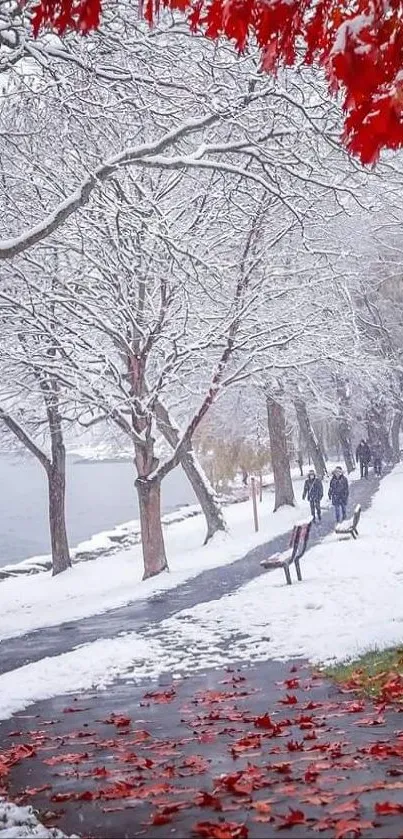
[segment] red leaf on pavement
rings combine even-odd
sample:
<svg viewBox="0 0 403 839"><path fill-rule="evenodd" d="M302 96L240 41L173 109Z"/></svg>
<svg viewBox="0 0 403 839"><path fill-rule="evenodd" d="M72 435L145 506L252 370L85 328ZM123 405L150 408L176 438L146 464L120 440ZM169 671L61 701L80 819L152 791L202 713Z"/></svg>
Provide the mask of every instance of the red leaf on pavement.
<svg viewBox="0 0 403 839"><path fill-rule="evenodd" d="M51 766L55 765L64 764L77 764L86 760L88 760L89 756L87 752L82 753L73 753L57 755L43 760L43 763Z"/></svg>
<svg viewBox="0 0 403 839"><path fill-rule="evenodd" d="M355 723L357 724L355 725L364 727L367 726L381 726L385 724L385 718L381 716L377 717L371 717L363 718Z"/></svg>
<svg viewBox="0 0 403 839"><path fill-rule="evenodd" d="M303 742L293 741L292 740L287 742L287 750L291 752L299 751L303 751L304 749L304 744Z"/></svg>
<svg viewBox="0 0 403 839"><path fill-rule="evenodd" d="M288 690L297 689L301 686L300 685L299 679L295 678L290 678L292 679L285 680L284 683L285 686Z"/></svg>
<svg viewBox="0 0 403 839"><path fill-rule="evenodd" d="M365 704L364 700L356 700L358 701L354 701L346 703L345 704L345 711L348 713L358 713L364 710L365 706Z"/></svg>
<svg viewBox="0 0 403 839"><path fill-rule="evenodd" d="M112 724L119 728L127 728L131 723L131 718L123 715L118 715L111 713L109 717L101 721L102 723L107 724Z"/></svg>
<svg viewBox="0 0 403 839"><path fill-rule="evenodd" d="M30 796L34 796L47 790L51 789L51 785L49 784L42 784L44 785L38 787L30 788L29 787L25 789L23 794L26 795Z"/></svg>
<svg viewBox="0 0 403 839"><path fill-rule="evenodd" d="M403 804L398 803L394 802L385 801L383 802L376 802L375 806L375 810L378 815L386 815L390 814L403 813Z"/></svg>
<svg viewBox="0 0 403 839"><path fill-rule="evenodd" d="M222 805L220 799L216 796L204 791L199 793L198 793L194 801L197 806L204 807L209 807L215 810L222 811Z"/></svg>
<svg viewBox="0 0 403 839"><path fill-rule="evenodd" d="M242 738L234 743L230 750L233 755L236 756L246 751L252 751L250 750L260 749L261 745L261 738L259 734L252 734Z"/></svg>
<svg viewBox="0 0 403 839"><path fill-rule="evenodd" d="M270 769L271 769L280 774L289 774L291 771L291 764L287 762L282 762L284 763L274 763L270 765Z"/></svg>
<svg viewBox="0 0 403 839"><path fill-rule="evenodd" d="M271 812L272 806L271 802L262 800L254 802L252 802L252 808L257 810L260 814L268 814Z"/></svg>
<svg viewBox="0 0 403 839"><path fill-rule="evenodd" d="M336 822L335 827L335 839L357 839L362 835L362 831L372 829L374 826L372 822L353 819L354 820L341 820Z"/></svg>
<svg viewBox="0 0 403 839"><path fill-rule="evenodd" d="M313 710L322 707L323 703L310 700L307 704L303 705L302 708L304 710Z"/></svg>
<svg viewBox="0 0 403 839"><path fill-rule="evenodd" d="M268 713L261 716L255 717L254 721L254 725L256 728L271 729L275 727L275 725L272 721Z"/></svg>
<svg viewBox="0 0 403 839"><path fill-rule="evenodd" d="M298 703L298 700L296 696L291 694L286 694L286 697L282 699L278 700L279 704L288 705L294 705Z"/></svg>
<svg viewBox="0 0 403 839"><path fill-rule="evenodd" d="M317 794L307 795L300 800L304 803L315 805L324 806L330 804L334 799L334 795L329 793L319 793Z"/></svg>
<svg viewBox="0 0 403 839"><path fill-rule="evenodd" d="M154 761L149 758L144 758L140 757L134 753L128 752L124 752L121 756L122 762L132 764L133 768L140 771L152 768L154 765Z"/></svg>
<svg viewBox="0 0 403 839"><path fill-rule="evenodd" d="M346 813L352 813L356 814L359 809L359 803L358 799L353 799L355 800L345 802L334 807L330 808L330 814L335 815Z"/></svg>
<svg viewBox="0 0 403 839"><path fill-rule="evenodd" d="M192 830L196 834L207 839L247 839L248 835L248 830L245 824L241 824L234 822L227 822L215 823L206 821L197 823Z"/></svg>
<svg viewBox="0 0 403 839"><path fill-rule="evenodd" d="M73 800L75 798L75 794L72 790L72 792L66 793L55 793L55 794L51 796L50 800L53 802L64 802Z"/></svg>
<svg viewBox="0 0 403 839"><path fill-rule="evenodd" d="M154 826L162 826L171 822L173 817L167 814L157 813L152 816L151 820L151 824Z"/></svg>
<svg viewBox="0 0 403 839"><path fill-rule="evenodd" d="M304 813L300 810L295 810L289 807L289 812L286 816L281 816L282 823L278 825L279 830L297 825L301 825L306 823L306 818Z"/></svg>
<svg viewBox="0 0 403 839"><path fill-rule="evenodd" d="M181 770L177 773L181 776L184 776L200 774L205 772L209 767L209 763L204 757L197 755L192 755L185 758L185 759L181 765ZM188 771L183 771L182 767L183 767Z"/></svg>
<svg viewBox="0 0 403 839"><path fill-rule="evenodd" d="M144 694L143 699L146 700L150 700L157 704L164 704L169 703L174 700L176 696L176 692L174 688L170 688L169 690L165 691L151 691ZM149 704L149 703L140 702L140 705Z"/></svg>
<svg viewBox="0 0 403 839"><path fill-rule="evenodd" d="M131 739L128 745L134 745L149 740L151 736L146 730L136 730L131 733Z"/></svg>

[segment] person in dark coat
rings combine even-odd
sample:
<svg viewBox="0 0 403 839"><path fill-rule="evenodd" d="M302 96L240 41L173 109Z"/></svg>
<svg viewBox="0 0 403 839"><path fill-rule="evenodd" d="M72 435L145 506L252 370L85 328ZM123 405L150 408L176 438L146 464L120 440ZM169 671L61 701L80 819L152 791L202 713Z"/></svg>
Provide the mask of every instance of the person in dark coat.
<svg viewBox="0 0 403 839"><path fill-rule="evenodd" d="M349 492L349 487L347 479L343 473L342 467L338 466L335 470L331 479L329 489L328 496L334 508L335 512L336 522L339 523L345 519Z"/></svg>
<svg viewBox="0 0 403 839"><path fill-rule="evenodd" d="M383 453L381 444L378 442L373 446L372 453L373 463L375 476L376 475L380 477L382 473L382 457Z"/></svg>
<svg viewBox="0 0 403 839"><path fill-rule="evenodd" d="M314 470L310 470L304 484L304 487L302 499L305 500L305 497L309 501L312 515L314 521L321 521L321 500L323 496L323 485L321 480L315 474Z"/></svg>
<svg viewBox="0 0 403 839"><path fill-rule="evenodd" d="M371 451L367 441L362 439L359 444L356 451L356 459L360 465L360 474L361 478L368 478L368 466L370 462L371 458Z"/></svg>

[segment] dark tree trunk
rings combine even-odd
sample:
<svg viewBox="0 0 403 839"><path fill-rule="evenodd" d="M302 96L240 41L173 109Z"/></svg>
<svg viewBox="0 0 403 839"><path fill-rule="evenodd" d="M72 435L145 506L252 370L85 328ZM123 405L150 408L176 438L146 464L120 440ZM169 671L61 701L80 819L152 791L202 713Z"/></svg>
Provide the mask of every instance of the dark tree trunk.
<svg viewBox="0 0 403 839"><path fill-rule="evenodd" d="M284 409L274 398L268 395L267 400L268 425L270 442L271 458L274 478L275 492L275 497L274 512L280 507L286 505L295 506L295 501L291 477L289 457L287 447L286 427Z"/></svg>
<svg viewBox="0 0 403 839"><path fill-rule="evenodd" d="M168 567L165 550L161 519L161 485L158 479L147 480L147 478L138 477L135 482L138 495L139 504L144 568L143 580L159 574Z"/></svg>
<svg viewBox="0 0 403 839"><path fill-rule="evenodd" d="M302 438L304 441L318 477L322 479L327 473L325 460L321 449L310 421L305 402L298 398L294 403L297 418Z"/></svg>
<svg viewBox="0 0 403 839"><path fill-rule="evenodd" d="M221 508L216 495L201 467L195 455L193 448L190 444L181 457L180 462L200 504L206 520L207 528L205 543L218 531L225 531L226 527ZM168 412L162 403L157 402L156 409L158 428L172 448L177 447L180 437L179 433L171 421Z"/></svg>
<svg viewBox="0 0 403 839"><path fill-rule="evenodd" d="M387 426L387 413L385 405L380 402L377 403L373 402L367 413L367 425L368 441L371 448L379 443L383 451L383 455L387 462L393 461L393 453L389 438Z"/></svg>
<svg viewBox="0 0 403 839"><path fill-rule="evenodd" d="M204 473L196 458L193 449L189 448L181 458L181 465L191 484L205 516L207 527L207 531L204 543L205 544L210 540L217 531L225 531L226 527L220 505L212 487L210 486Z"/></svg>
<svg viewBox="0 0 403 839"><path fill-rule="evenodd" d="M47 472L48 480L49 502L49 520L51 540L52 560L52 574L54 576L64 571L71 566L65 515L65 452L60 461L59 457L57 464L52 464Z"/></svg>
<svg viewBox="0 0 403 839"><path fill-rule="evenodd" d="M403 412L396 410L393 417L391 429L392 448L393 458L393 462L397 463L400 462L400 446L399 437L400 429L403 417Z"/></svg>
<svg viewBox="0 0 403 839"><path fill-rule="evenodd" d="M355 468L355 461L354 457L349 424L345 417L339 417L337 421L339 440L345 463L347 472L349 475Z"/></svg>

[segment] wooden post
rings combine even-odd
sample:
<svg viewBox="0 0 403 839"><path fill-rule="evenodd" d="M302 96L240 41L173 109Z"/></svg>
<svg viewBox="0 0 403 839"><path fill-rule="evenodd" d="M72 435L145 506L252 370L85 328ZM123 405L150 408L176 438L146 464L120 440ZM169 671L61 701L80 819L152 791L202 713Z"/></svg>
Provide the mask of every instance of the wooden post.
<svg viewBox="0 0 403 839"><path fill-rule="evenodd" d="M258 532L259 528L258 519L257 503L256 490L256 481L255 477L251 477L251 489L253 509L254 522L255 532Z"/></svg>
<svg viewBox="0 0 403 839"><path fill-rule="evenodd" d="M263 486L262 473L260 473L259 476L259 502L261 503L263 500Z"/></svg>

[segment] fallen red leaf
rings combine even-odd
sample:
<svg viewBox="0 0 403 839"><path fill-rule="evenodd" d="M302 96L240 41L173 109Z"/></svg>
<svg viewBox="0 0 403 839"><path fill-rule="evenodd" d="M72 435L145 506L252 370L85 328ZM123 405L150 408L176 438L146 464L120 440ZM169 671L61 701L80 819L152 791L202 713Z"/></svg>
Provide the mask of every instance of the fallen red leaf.
<svg viewBox="0 0 403 839"><path fill-rule="evenodd" d="M176 692L174 688L170 688L169 690L165 691L152 691L145 693L143 699L150 700L155 703L162 704L168 703L172 701L176 696ZM140 702L140 705L149 704L149 703Z"/></svg>
<svg viewBox="0 0 403 839"><path fill-rule="evenodd" d="M355 800L344 802L346 803L339 804L334 807L330 808L330 814L335 815L346 813L352 813L356 814L359 809L359 803L358 799L353 799Z"/></svg>
<svg viewBox="0 0 403 839"><path fill-rule="evenodd" d="M278 826L279 829L282 829L295 826L296 825L301 825L306 823L306 818L304 813L300 810L295 810L289 807L289 812L286 816L281 816L282 822Z"/></svg>
<svg viewBox="0 0 403 839"><path fill-rule="evenodd" d="M26 795L30 796L34 796L52 788L50 784L43 784L42 786L30 788L28 787L25 789L23 794Z"/></svg>
<svg viewBox="0 0 403 839"><path fill-rule="evenodd" d="M194 801L197 806L204 807L210 807L210 808L218 811L222 811L222 805L220 800L217 796L213 795L208 792L203 791L203 792L198 793Z"/></svg>
<svg viewBox="0 0 403 839"><path fill-rule="evenodd" d="M131 718L123 715L118 715L111 713L109 717L101 721L105 724L112 724L119 728L127 728L131 723Z"/></svg>
<svg viewBox="0 0 403 839"><path fill-rule="evenodd" d="M87 752L82 753L73 753L57 755L43 760L43 763L51 766L61 764L77 764L86 760L88 760L89 756Z"/></svg>
<svg viewBox="0 0 403 839"><path fill-rule="evenodd" d="M385 801L383 802L375 802L375 812L379 815L385 815L390 814L403 813L403 804L398 803L394 802Z"/></svg>
<svg viewBox="0 0 403 839"><path fill-rule="evenodd" d="M241 824L233 822L227 822L215 823L206 821L197 823L192 829L194 833L207 839L247 839L248 835L248 830L245 824Z"/></svg>
<svg viewBox="0 0 403 839"><path fill-rule="evenodd" d="M151 820L151 824L154 826L162 826L171 822L173 817L167 814L157 813L152 816Z"/></svg>
<svg viewBox="0 0 403 839"><path fill-rule="evenodd" d="M286 697L282 699L278 700L279 704L288 705L294 705L298 703L298 700L296 696L291 694L286 694Z"/></svg>
<svg viewBox="0 0 403 839"><path fill-rule="evenodd" d="M234 743L230 749L231 753L236 756L246 751L246 752L257 749L260 749L261 745L261 739L259 734L255 735L251 734L244 737Z"/></svg>
<svg viewBox="0 0 403 839"><path fill-rule="evenodd" d="M354 819L350 820L341 820L336 822L335 827L335 839L358 839L364 830L369 830L374 827L373 823L369 821L364 821Z"/></svg>

